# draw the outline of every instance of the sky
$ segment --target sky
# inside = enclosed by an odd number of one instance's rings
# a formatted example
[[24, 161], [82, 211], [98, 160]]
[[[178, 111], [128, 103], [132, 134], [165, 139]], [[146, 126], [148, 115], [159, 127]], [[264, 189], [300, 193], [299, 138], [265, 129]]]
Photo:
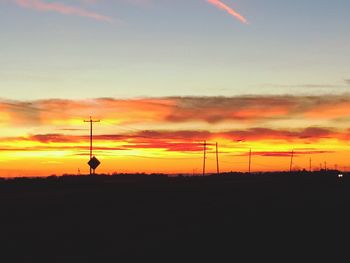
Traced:
[[350, 2], [345, 0], [221, 0], [75, 0], [0, 0], [0, 90], [0, 176], [27, 176], [87, 172], [89, 126], [82, 121], [91, 117], [102, 120], [94, 125], [94, 144], [96, 157], [103, 162], [97, 172], [128, 172], [202, 173], [203, 141], [208, 140], [208, 172], [215, 171], [215, 142], [219, 144], [221, 171], [247, 171], [249, 149], [253, 151], [253, 171], [288, 170], [292, 150], [295, 154], [293, 169], [308, 169], [311, 158], [313, 170], [326, 166], [348, 168], [350, 121], [350, 60], [350, 20], [348, 16]]

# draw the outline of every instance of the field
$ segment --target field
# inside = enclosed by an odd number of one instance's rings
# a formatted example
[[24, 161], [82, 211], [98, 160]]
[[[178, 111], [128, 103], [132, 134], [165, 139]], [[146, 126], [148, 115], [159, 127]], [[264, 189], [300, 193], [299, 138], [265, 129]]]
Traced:
[[349, 217], [347, 212], [350, 202], [350, 181], [346, 173], [343, 178], [339, 178], [337, 171], [329, 172], [305, 173], [238, 174], [227, 174], [218, 176], [196, 177], [169, 177], [162, 175], [70, 176], [29, 179], [22, 178], [0, 181], [0, 189], [2, 258], [9, 256], [9, 259], [1, 262], [36, 262], [40, 258], [47, 262], [111, 262], [131, 260], [144, 261], [158, 258], [166, 262], [172, 261], [183, 262], [211, 259], [215, 262], [222, 262], [224, 258], [233, 260], [243, 256], [247, 260], [257, 256], [261, 259], [276, 257], [282, 252], [285, 257], [298, 259], [299, 254], [306, 252], [312, 257], [311, 247], [317, 247], [318, 255], [324, 246], [336, 243], [342, 237], [347, 238], [346, 228]]

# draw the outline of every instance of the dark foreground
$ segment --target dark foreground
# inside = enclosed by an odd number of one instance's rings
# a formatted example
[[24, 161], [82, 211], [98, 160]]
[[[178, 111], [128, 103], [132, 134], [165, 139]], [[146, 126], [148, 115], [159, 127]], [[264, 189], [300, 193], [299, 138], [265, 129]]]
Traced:
[[[341, 179], [335, 174], [301, 174], [231, 175], [216, 177], [186, 177], [170, 178], [162, 176], [123, 176], [69, 177], [38, 179], [21, 179], [0, 181], [1, 230], [0, 234], [1, 246], [0, 262], [37, 262], [41, 260], [48, 262], [126, 262], [127, 260], [137, 262], [151, 262], [157, 259], [166, 262], [198, 262], [204, 260], [211, 262], [233, 262], [236, 258], [240, 263], [242, 256], [246, 260], [254, 258], [264, 262], [273, 258], [283, 262], [287, 259], [314, 261], [317, 255], [333, 261], [349, 244], [350, 176], [346, 175]], [[328, 254], [330, 247], [336, 247], [338, 252]]]

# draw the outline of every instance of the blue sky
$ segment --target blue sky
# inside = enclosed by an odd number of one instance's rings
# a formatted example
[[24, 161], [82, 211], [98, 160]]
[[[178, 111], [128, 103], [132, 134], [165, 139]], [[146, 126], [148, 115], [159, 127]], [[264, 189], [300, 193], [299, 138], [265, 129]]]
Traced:
[[[248, 26], [203, 0], [154, 0], [144, 4], [121, 0], [91, 1], [59, 1], [62, 3], [112, 18], [115, 22], [101, 21], [87, 17], [40, 11], [20, 6], [13, 1], [0, 1], [1, 32], [0, 75], [1, 98], [10, 99], [69, 98], [123, 97], [202, 96], [233, 96], [245, 94], [330, 94], [347, 92], [349, 87], [345, 80], [350, 78], [350, 20], [348, 14], [350, 2], [345, 0], [292, 0], [224, 0], [223, 2], [234, 9], [249, 20]], [[57, 2], [40, 0], [47, 3]]]

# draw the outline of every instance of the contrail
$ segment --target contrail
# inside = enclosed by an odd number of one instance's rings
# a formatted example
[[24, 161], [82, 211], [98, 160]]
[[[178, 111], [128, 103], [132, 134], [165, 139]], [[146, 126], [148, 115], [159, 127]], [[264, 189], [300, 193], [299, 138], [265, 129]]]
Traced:
[[97, 13], [91, 12], [81, 8], [69, 6], [62, 3], [56, 2], [52, 2], [48, 3], [41, 0], [15, 0], [15, 3], [20, 6], [24, 8], [30, 8], [35, 9], [41, 11], [51, 11], [66, 15], [75, 15], [83, 17], [86, 17], [97, 20], [112, 23], [114, 22], [113, 18]]
[[219, 8], [220, 9], [224, 10], [228, 13], [236, 18], [240, 21], [245, 24], [249, 24], [248, 23], [247, 19], [230, 7], [224, 3], [219, 0], [207, 0], [207, 2]]

